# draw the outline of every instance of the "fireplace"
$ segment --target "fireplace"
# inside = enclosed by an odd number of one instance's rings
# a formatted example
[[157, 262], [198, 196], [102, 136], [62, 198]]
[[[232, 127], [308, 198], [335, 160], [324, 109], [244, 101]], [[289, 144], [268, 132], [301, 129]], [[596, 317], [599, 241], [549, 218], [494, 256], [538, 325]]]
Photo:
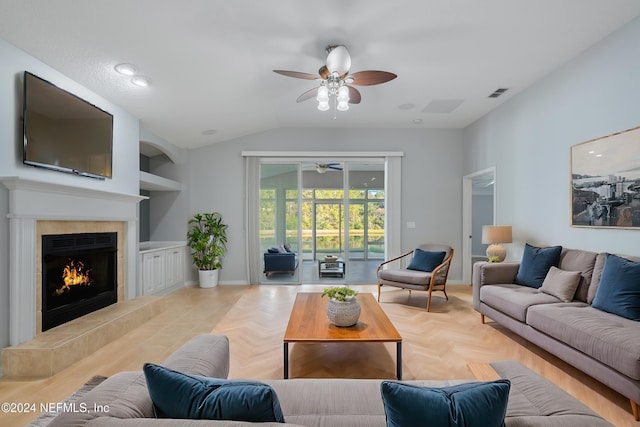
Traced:
[[117, 252], [118, 234], [114, 232], [102, 232], [98, 233], [86, 233], [42, 235], [42, 332], [117, 302]]

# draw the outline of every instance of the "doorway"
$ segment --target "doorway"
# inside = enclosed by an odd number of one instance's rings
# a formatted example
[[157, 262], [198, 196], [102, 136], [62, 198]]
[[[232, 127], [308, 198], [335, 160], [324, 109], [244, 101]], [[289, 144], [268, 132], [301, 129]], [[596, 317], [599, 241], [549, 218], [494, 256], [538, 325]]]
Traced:
[[[339, 277], [342, 283], [369, 283], [375, 281], [375, 272], [385, 253], [385, 160], [314, 160], [297, 161], [263, 161], [260, 166], [259, 214], [260, 251], [265, 267], [260, 283], [307, 283], [326, 282], [324, 275], [319, 274], [320, 263], [335, 257], [344, 265], [344, 274]], [[268, 255], [263, 252], [282, 250], [281, 246], [295, 254], [295, 264], [280, 271], [266, 266], [266, 257], [269, 261], [284, 259], [293, 255]]]
[[463, 252], [462, 256], [463, 278], [464, 283], [471, 283], [471, 277], [473, 264], [478, 261], [486, 260], [486, 245], [482, 243], [482, 225], [492, 225], [496, 223], [496, 168], [492, 167], [463, 177]]

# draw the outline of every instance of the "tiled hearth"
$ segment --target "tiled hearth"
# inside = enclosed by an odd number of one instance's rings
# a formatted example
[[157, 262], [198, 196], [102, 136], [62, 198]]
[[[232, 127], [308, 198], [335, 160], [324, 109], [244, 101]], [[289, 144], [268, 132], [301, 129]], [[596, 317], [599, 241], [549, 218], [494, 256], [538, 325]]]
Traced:
[[[66, 186], [12, 177], [0, 179], [9, 190], [10, 266], [10, 346], [2, 351], [3, 375], [15, 377], [51, 375], [78, 360], [155, 315], [162, 310], [162, 298], [136, 298], [140, 293], [137, 283], [137, 206], [140, 196]], [[42, 234], [114, 232], [118, 233], [117, 254], [117, 303], [42, 333], [42, 298], [41, 294]]]
[[121, 336], [162, 312], [164, 308], [164, 299], [160, 297], [147, 296], [119, 302], [39, 334], [35, 339], [2, 350], [2, 360], [3, 374], [9, 378], [35, 378], [52, 376], [65, 368], [91, 354], [105, 345]]

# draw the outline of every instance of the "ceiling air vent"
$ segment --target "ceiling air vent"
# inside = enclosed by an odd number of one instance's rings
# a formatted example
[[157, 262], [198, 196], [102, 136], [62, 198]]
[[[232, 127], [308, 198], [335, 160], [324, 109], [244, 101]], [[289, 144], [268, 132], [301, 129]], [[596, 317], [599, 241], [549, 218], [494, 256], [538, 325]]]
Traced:
[[505, 93], [508, 89], [509, 88], [498, 88], [500, 89], [496, 89], [493, 93], [488, 96], [490, 98], [496, 98], [500, 96]]

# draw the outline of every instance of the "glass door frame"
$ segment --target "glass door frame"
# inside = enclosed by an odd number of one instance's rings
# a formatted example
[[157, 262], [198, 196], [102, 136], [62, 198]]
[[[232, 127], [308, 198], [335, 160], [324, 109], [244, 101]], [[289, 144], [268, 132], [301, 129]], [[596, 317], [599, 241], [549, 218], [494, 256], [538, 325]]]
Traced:
[[[260, 165], [264, 163], [301, 163], [307, 161], [322, 161], [326, 159], [354, 162], [380, 162], [384, 163], [385, 182], [384, 186], [385, 226], [384, 250], [385, 258], [401, 255], [402, 249], [402, 229], [401, 200], [402, 190], [401, 185], [403, 152], [399, 151], [251, 151], [242, 151], [241, 155], [245, 160], [245, 178], [246, 198], [245, 222], [246, 226], [245, 241], [245, 247], [247, 259], [247, 271], [248, 283], [262, 283], [262, 256], [258, 247], [259, 235], [258, 231], [259, 215], [259, 207]], [[300, 231], [299, 239], [303, 238]]]
[[[262, 188], [262, 173], [263, 165], [287, 165], [296, 166], [296, 173], [297, 187], [296, 189], [297, 197], [296, 201], [297, 205], [297, 250], [298, 260], [293, 280], [270, 280], [264, 273], [260, 275], [259, 284], [263, 285], [284, 284], [291, 284], [298, 285], [302, 283], [302, 263], [303, 259], [302, 255], [303, 251], [302, 244], [302, 221], [300, 220], [302, 213], [302, 196], [301, 192], [302, 168], [302, 162], [289, 159], [260, 159], [258, 169], [258, 176], [259, 182], [258, 189], [259, 195]], [[276, 224], [279, 222], [284, 223], [284, 239], [286, 244], [286, 235], [287, 231], [286, 222], [286, 205], [289, 200], [286, 196], [286, 190], [283, 195], [282, 203], [285, 207], [284, 218], [278, 218], [278, 209], [277, 211], [278, 200], [276, 200]], [[258, 245], [256, 252], [259, 259], [264, 258], [264, 249]], [[260, 208], [262, 202], [260, 198], [258, 209]], [[260, 218], [260, 211], [258, 211], [258, 222]]]

